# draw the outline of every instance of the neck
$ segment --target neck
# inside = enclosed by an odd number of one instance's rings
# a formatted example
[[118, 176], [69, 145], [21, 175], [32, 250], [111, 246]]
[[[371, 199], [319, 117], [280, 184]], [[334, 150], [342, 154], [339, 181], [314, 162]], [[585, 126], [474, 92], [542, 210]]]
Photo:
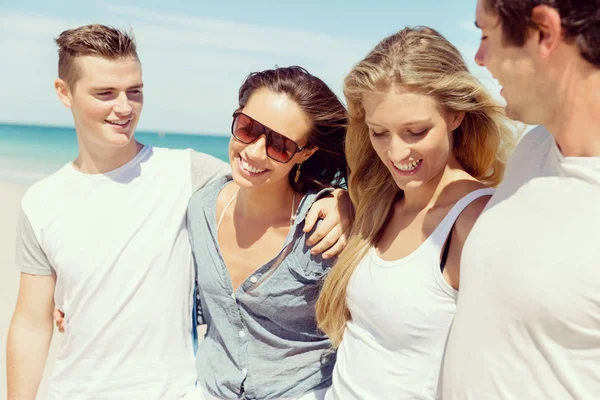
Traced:
[[[285, 219], [290, 218], [292, 211], [292, 203], [295, 193], [285, 178], [280, 183], [269, 185], [265, 185], [259, 188], [249, 188], [240, 187], [237, 197], [236, 208], [245, 219], [256, 220], [262, 220]], [[299, 202], [299, 196], [295, 197], [294, 212]]]
[[472, 179], [460, 166], [457, 161], [451, 161], [437, 177], [433, 179], [423, 186], [413, 190], [408, 190], [404, 191], [404, 209], [407, 211], [413, 211], [417, 212], [426, 209], [430, 208], [437, 204], [442, 195], [452, 182], [462, 179]]
[[555, 139], [561, 151], [565, 156], [584, 157], [600, 157], [600, 70], [592, 65], [582, 70], [567, 71], [559, 81], [556, 98], [560, 100], [552, 111], [553, 117], [544, 125]]
[[144, 146], [134, 139], [124, 147], [114, 147], [94, 148], [88, 145], [81, 140], [78, 140], [79, 144], [79, 152], [78, 156], [73, 162], [74, 167], [85, 174], [99, 174], [108, 172], [116, 169], [126, 164], [134, 158]]

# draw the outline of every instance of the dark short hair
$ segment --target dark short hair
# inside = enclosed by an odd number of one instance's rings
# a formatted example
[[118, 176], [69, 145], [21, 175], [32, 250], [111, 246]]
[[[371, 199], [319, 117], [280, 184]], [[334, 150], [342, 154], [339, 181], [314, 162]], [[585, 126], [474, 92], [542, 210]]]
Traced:
[[334, 186], [345, 186], [347, 174], [347, 164], [344, 152], [347, 118], [347, 112], [340, 100], [324, 82], [300, 66], [291, 66], [272, 69], [251, 73], [245, 80], [239, 90], [239, 109], [243, 108], [253, 93], [260, 89], [265, 88], [277, 93], [284, 93], [301, 108], [311, 123], [311, 129], [308, 143], [317, 146], [318, 150], [308, 159], [302, 163], [301, 172], [298, 182], [294, 182], [296, 168], [291, 169], [289, 176], [289, 181], [293, 189], [300, 192]]
[[80, 72], [74, 62], [77, 57], [91, 55], [109, 59], [114, 59], [132, 57], [138, 59], [135, 41], [131, 33], [119, 30], [108, 26], [97, 24], [87, 25], [64, 31], [54, 40], [58, 47], [59, 60], [58, 65], [58, 70], [59, 78], [65, 81], [69, 86], [73, 86], [80, 77]]
[[525, 43], [528, 28], [537, 28], [531, 19], [533, 8], [539, 5], [545, 5], [556, 9], [560, 15], [562, 27], [566, 38], [572, 38], [578, 46], [583, 59], [600, 68], [600, 0], [484, 0], [485, 10], [498, 16], [502, 25], [504, 40], [509, 44], [521, 46]]

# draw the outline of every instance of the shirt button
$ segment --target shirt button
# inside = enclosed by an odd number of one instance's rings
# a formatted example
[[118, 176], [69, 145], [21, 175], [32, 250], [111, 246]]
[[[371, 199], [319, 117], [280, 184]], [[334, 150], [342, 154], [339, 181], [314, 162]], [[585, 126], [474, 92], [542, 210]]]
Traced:
[[248, 372], [246, 368], [243, 368], [241, 372], [244, 377], [246, 376]]
[[256, 283], [258, 280], [259, 279], [255, 276], [252, 276], [250, 279], [250, 280], [252, 283]]
[[243, 331], [239, 331], [239, 337], [242, 338], [245, 336], [245, 332]]

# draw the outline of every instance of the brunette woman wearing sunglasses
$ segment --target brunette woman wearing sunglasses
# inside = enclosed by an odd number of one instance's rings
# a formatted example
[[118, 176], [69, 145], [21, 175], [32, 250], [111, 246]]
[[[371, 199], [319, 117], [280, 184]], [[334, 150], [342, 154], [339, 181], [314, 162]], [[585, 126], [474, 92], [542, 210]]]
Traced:
[[195, 399], [322, 399], [326, 388], [330, 386], [335, 357], [329, 340], [316, 326], [315, 305], [321, 285], [332, 264], [333, 259], [312, 254], [305, 241], [311, 233], [303, 230], [306, 213], [316, 200], [345, 182], [347, 168], [344, 152], [346, 113], [344, 106], [326, 84], [300, 67], [287, 67], [254, 73], [248, 76], [239, 91], [239, 107], [233, 114], [231, 139], [229, 149], [232, 176], [211, 185], [194, 194], [188, 208], [188, 223], [197, 270], [198, 284], [198, 323], [207, 325], [207, 332], [197, 351], [198, 387]]

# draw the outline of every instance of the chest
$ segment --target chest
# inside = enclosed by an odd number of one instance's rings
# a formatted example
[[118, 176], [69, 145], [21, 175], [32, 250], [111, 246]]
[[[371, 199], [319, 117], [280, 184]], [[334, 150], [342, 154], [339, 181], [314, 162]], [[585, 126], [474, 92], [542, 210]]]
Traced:
[[[296, 224], [293, 228], [295, 233], [278, 232], [262, 233], [259, 240], [250, 243], [243, 242], [241, 237], [229, 236], [226, 225], [222, 224], [218, 232], [211, 221], [213, 216], [205, 214], [202, 220], [190, 221], [194, 255], [196, 260], [200, 301], [209, 330], [226, 321], [228, 325], [233, 321], [251, 325], [260, 324], [268, 331], [287, 336], [291, 332], [302, 335], [307, 334], [312, 335], [316, 333], [315, 304], [322, 284], [331, 264], [322, 260], [319, 256], [314, 257], [310, 255], [310, 249], [303, 244], [306, 239], [304, 235], [299, 233], [301, 228]], [[260, 228], [253, 231], [260, 232]]]
[[234, 290], [238, 289], [244, 281], [257, 270], [277, 256], [281, 251], [289, 231], [289, 226], [284, 225], [276, 227], [264, 226], [242, 222], [236, 225], [231, 221], [226, 221], [220, 228], [218, 234], [220, 250]]
[[[436, 337], [438, 333], [447, 330], [456, 310], [455, 295], [442, 285], [434, 274], [433, 267], [422, 261], [418, 254], [400, 263], [383, 263], [375, 258], [371, 251], [362, 261], [353, 275], [348, 290], [348, 304], [354, 323], [369, 331], [384, 342], [399, 344], [417, 334], [423, 337], [429, 336]], [[419, 253], [427, 253], [423, 248]]]
[[409, 213], [405, 212], [401, 209], [396, 210], [385, 228], [381, 238], [376, 247], [384, 260], [396, 260], [407, 257], [419, 248], [436, 229], [449, 211], [451, 207], [439, 207], [435, 209], [425, 210], [418, 213]]
[[600, 197], [600, 187], [575, 179], [548, 177], [533, 180], [522, 186], [515, 192], [495, 200], [482, 215], [469, 236], [463, 254], [461, 285], [465, 300], [477, 298], [476, 304], [497, 310], [499, 318], [532, 327], [543, 325], [546, 332], [564, 337], [564, 333], [576, 329], [596, 329], [600, 324]]
[[119, 264], [119, 271], [125, 273], [129, 270], [139, 270], [141, 265], [149, 265], [152, 261], [170, 254], [174, 246], [185, 247], [186, 242], [185, 219], [185, 212], [189, 194], [189, 185], [171, 181], [166, 191], [158, 182], [133, 182], [126, 185], [111, 183], [96, 186], [92, 189], [75, 193], [64, 202], [56, 214], [41, 230], [41, 244], [49, 259], [61, 279], [72, 278], [76, 280], [85, 279], [98, 274], [105, 274], [107, 269]]

